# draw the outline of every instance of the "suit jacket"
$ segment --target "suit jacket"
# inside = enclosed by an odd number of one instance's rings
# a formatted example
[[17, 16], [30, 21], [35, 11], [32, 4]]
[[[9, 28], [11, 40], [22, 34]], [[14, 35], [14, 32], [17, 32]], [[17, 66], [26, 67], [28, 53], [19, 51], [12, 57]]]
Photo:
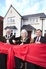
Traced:
[[[6, 34], [4, 38], [3, 35], [0, 40], [1, 42], [5, 42], [6, 44], [7, 38], [6, 39], [7, 35]], [[10, 44], [12, 44], [12, 39], [16, 38], [15, 37], [15, 36], [10, 35], [10, 39], [8, 39]]]
[[15, 35], [13, 35], [9, 40], [10, 44], [15, 44], [11, 41], [14, 40], [15, 40]]
[[[40, 41], [42, 43], [46, 43], [46, 41], [45, 37], [41, 36]], [[37, 37], [34, 37], [34, 44], [35, 42]]]

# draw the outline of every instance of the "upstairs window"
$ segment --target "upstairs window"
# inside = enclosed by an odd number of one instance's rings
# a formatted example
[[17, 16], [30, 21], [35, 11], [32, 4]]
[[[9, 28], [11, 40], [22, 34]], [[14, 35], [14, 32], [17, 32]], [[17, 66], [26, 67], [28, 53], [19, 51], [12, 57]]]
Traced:
[[35, 18], [31, 18], [30, 21], [32, 23], [36, 22], [35, 21]]
[[8, 17], [7, 19], [7, 23], [15, 23], [15, 17]]
[[38, 23], [38, 18], [34, 17], [30, 18], [30, 22], [33, 23], [31, 24]]
[[38, 18], [35, 18], [35, 22], [37, 23], [38, 22]]

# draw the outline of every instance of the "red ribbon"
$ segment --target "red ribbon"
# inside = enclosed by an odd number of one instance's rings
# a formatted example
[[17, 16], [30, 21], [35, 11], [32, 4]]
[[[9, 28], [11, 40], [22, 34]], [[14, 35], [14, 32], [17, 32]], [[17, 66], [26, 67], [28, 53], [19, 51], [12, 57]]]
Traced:
[[12, 45], [4, 43], [0, 43], [0, 53], [3, 53], [8, 55], [7, 68], [8, 69], [13, 69], [15, 67], [14, 56], [15, 56], [21, 59], [35, 64], [43, 67], [46, 68], [46, 44], [32, 44], [18, 45]]

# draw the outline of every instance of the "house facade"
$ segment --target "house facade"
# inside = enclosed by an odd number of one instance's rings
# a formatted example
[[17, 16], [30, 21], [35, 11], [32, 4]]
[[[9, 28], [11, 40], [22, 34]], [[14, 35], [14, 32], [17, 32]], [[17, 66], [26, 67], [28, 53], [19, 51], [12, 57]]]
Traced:
[[[26, 25], [30, 24], [32, 26], [36, 29], [41, 29], [42, 31], [42, 33], [43, 37], [45, 33], [46, 35], [46, 15], [43, 13], [37, 13], [39, 14], [35, 14], [23, 16], [24, 19], [25, 17], [25, 20], [23, 20], [22, 25]], [[34, 31], [33, 31], [34, 33], [36, 32]]]
[[4, 18], [4, 19], [3, 23], [4, 21], [3, 26], [3, 36], [5, 36], [6, 32], [5, 28], [7, 27], [16, 27], [16, 29], [12, 28], [11, 29], [12, 34], [13, 32], [13, 36], [15, 33], [16, 37], [19, 36], [20, 36], [21, 23], [21, 16], [15, 9], [12, 5], [11, 5], [9, 9]]
[[[13, 33], [14, 36], [14, 33], [17, 38], [18, 36], [19, 38], [21, 29], [26, 29], [28, 33], [28, 36], [31, 37], [29, 38], [34, 37], [35, 33], [36, 28], [37, 29], [41, 29], [42, 30], [42, 34], [43, 36], [46, 32], [46, 15], [43, 13], [34, 14], [30, 15], [21, 16], [15, 8], [11, 5], [9, 9], [4, 18], [3, 23], [3, 36], [7, 35], [6, 34], [6, 29], [9, 28], [10, 28], [12, 33]], [[31, 34], [32, 34], [32, 35], [31, 36]]]

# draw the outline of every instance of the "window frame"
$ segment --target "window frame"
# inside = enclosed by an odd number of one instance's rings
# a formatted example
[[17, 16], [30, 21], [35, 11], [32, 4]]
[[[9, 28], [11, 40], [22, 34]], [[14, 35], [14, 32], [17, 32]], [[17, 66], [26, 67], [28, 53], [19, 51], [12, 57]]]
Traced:
[[8, 17], [7, 20], [8, 25], [10, 23], [15, 23], [15, 17]]

